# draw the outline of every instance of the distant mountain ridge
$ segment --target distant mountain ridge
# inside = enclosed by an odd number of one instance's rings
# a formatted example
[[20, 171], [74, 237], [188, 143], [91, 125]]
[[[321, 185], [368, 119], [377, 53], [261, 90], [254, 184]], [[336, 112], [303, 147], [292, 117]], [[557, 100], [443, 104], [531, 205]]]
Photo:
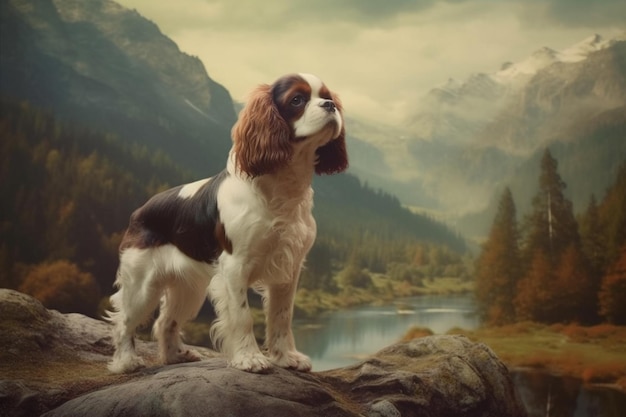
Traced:
[[[382, 154], [389, 169], [387, 174], [369, 175], [359, 160], [353, 161], [353, 167], [374, 185], [385, 184], [388, 190], [400, 196], [403, 203], [438, 212], [449, 221], [455, 221], [462, 232], [484, 236], [486, 220], [477, 228], [476, 216], [480, 216], [496, 200], [494, 196], [506, 185], [512, 185], [514, 195], [523, 213], [536, 184], [537, 168], [533, 163], [545, 147], [552, 147], [563, 169], [563, 176], [577, 210], [583, 208], [592, 192], [599, 196], [603, 193], [626, 154], [626, 40], [626, 34], [609, 39], [594, 35], [561, 51], [543, 47], [519, 63], [507, 63], [497, 72], [472, 74], [464, 81], [449, 80], [441, 86], [433, 88], [414, 108], [413, 114], [402, 127], [391, 130], [387, 141], [361, 135], [355, 143], [357, 148], [370, 144]], [[472, 221], [463, 223], [464, 217], [469, 215]]]
[[[540, 110], [552, 110], [557, 104], [578, 105], [567, 100], [572, 98], [577, 99], [592, 96], [598, 99], [595, 104], [601, 104], [605, 108], [613, 108], [624, 103], [626, 96], [623, 72], [611, 73], [612, 67], [622, 65], [616, 60], [623, 54], [623, 45], [626, 35], [608, 40], [598, 35], [594, 35], [560, 52], [544, 46], [525, 59], [517, 63], [505, 63], [498, 72], [472, 74], [463, 82], [450, 79], [442, 86], [433, 88], [417, 106], [414, 116], [409, 118], [406, 128], [420, 140], [441, 140], [458, 143], [471, 141], [496, 146], [508, 151], [528, 152], [535, 150], [528, 146], [506, 148], [510, 143], [499, 141], [487, 142], [481, 127], [492, 124], [511, 112], [508, 107], [538, 105]], [[573, 90], [572, 85], [576, 86], [575, 97], [564, 97], [563, 103], [549, 102], [558, 98], [560, 88]], [[597, 71], [587, 68], [588, 65], [605, 66]], [[515, 109], [514, 116], [520, 111], [528, 111], [528, 108]], [[616, 84], [607, 88], [603, 80]], [[589, 80], [591, 70], [595, 79]], [[604, 61], [599, 65], [594, 63]]]
[[[224, 156], [230, 145], [229, 130], [236, 118], [230, 94], [225, 88], [208, 77], [201, 61], [180, 51], [176, 44], [161, 33], [154, 23], [112, 1], [53, 0], [49, 1], [9, 0], [1, 4], [2, 17], [0, 39], [2, 58], [0, 65], [0, 93], [7, 96], [26, 99], [39, 106], [54, 108], [56, 113], [68, 120], [90, 125], [105, 131], [111, 131], [131, 140], [162, 149], [178, 163], [182, 163], [197, 171], [215, 170], [223, 164]], [[194, 148], [195, 152], [181, 152], [179, 140]]]

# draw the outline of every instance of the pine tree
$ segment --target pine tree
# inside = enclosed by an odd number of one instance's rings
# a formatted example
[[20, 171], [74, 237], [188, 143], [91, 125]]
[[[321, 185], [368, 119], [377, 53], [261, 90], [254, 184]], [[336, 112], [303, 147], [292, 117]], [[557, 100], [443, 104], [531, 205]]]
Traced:
[[551, 310], [546, 319], [551, 322], [569, 322], [574, 321], [587, 324], [597, 321], [597, 289], [593, 284], [587, 261], [579, 247], [571, 245], [564, 252], [555, 273], [551, 297]]
[[482, 318], [487, 324], [496, 325], [510, 323], [515, 320], [515, 313], [513, 303], [521, 270], [521, 266], [518, 243], [519, 239], [516, 217], [516, 209], [512, 194], [508, 186], [504, 191], [500, 200], [498, 208], [488, 239], [485, 243], [476, 264], [476, 283], [475, 292]]
[[517, 294], [514, 302], [516, 313], [516, 317], [518, 321], [531, 320], [533, 321], [546, 322], [550, 313], [550, 306], [553, 300], [554, 291], [551, 288], [554, 283], [553, 269], [546, 255], [542, 252], [538, 250], [531, 258], [530, 266], [527, 272], [518, 284]]
[[626, 325], [626, 245], [621, 247], [620, 255], [617, 260], [610, 268], [603, 280], [599, 295], [600, 313], [610, 323], [621, 325]]
[[600, 214], [600, 221], [604, 227], [606, 235], [606, 262], [605, 267], [611, 265], [620, 255], [621, 248], [626, 242], [626, 159], [621, 165], [619, 169], [614, 183], [608, 190], [599, 208]]
[[606, 245], [605, 230], [601, 222], [598, 204], [594, 195], [592, 195], [586, 210], [580, 220], [580, 230], [582, 247], [586, 257], [589, 261], [591, 269], [595, 273], [600, 273], [606, 263]]
[[[577, 223], [574, 216], [571, 202], [564, 196], [565, 184], [558, 173], [558, 162], [546, 148], [540, 163], [539, 189], [532, 202], [532, 210], [525, 223], [525, 238], [523, 252], [524, 260], [530, 267], [519, 284], [516, 306], [518, 313], [522, 318], [548, 322], [571, 321], [576, 317], [566, 317], [572, 310], [561, 311], [567, 300], [564, 291], [569, 292], [574, 287], [583, 287], [588, 291], [588, 275], [585, 269], [579, 273], [571, 268], [572, 263], [582, 268], [587, 264], [582, 257], [581, 246]], [[588, 297], [594, 296], [587, 293]]]
[[587, 318], [585, 321], [593, 320], [597, 319], [598, 305], [597, 295], [600, 289], [603, 276], [607, 266], [607, 246], [606, 229], [601, 220], [599, 207], [597, 203], [594, 195], [592, 195], [586, 210], [580, 219], [581, 242], [583, 254], [587, 261], [587, 271], [589, 279], [589, 285], [586, 306], [590, 311], [586, 313]]
[[541, 172], [539, 179], [539, 190], [533, 199], [531, 215], [526, 219], [526, 235], [524, 247], [525, 258], [529, 261], [537, 251], [543, 252], [554, 267], [559, 261], [562, 253], [572, 244], [579, 245], [580, 240], [576, 221], [573, 214], [572, 204], [563, 194], [566, 186], [557, 171], [558, 165], [557, 160], [551, 155], [550, 151], [546, 149], [541, 160], [540, 166]]

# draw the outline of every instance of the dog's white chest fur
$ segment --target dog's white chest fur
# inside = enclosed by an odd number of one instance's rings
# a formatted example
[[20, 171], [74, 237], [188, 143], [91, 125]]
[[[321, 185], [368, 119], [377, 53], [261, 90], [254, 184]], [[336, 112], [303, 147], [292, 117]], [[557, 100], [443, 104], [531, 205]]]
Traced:
[[312, 189], [308, 188], [298, 196], [285, 197], [281, 192], [265, 194], [260, 186], [233, 176], [225, 180], [230, 182], [227, 186], [221, 188], [217, 198], [225, 229], [232, 242], [233, 254], [223, 253], [219, 260], [232, 256], [236, 257], [245, 256], [253, 270], [250, 276], [249, 286], [262, 278], [264, 284], [288, 283], [303, 261], [302, 254], [306, 254], [314, 242], [316, 233], [316, 224], [311, 213], [313, 193]]

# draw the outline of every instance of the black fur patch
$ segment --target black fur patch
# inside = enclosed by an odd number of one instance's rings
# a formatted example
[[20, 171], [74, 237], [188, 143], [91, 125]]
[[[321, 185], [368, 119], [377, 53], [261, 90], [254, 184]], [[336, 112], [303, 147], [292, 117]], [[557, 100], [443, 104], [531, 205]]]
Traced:
[[[217, 192], [221, 184], [229, 174], [225, 170], [213, 177], [205, 184], [190, 198], [177, 197], [183, 186], [179, 186], [165, 191], [154, 196], [146, 203], [131, 215], [129, 226], [120, 246], [120, 251], [130, 247], [147, 248], [169, 244], [173, 244], [182, 252], [193, 259], [209, 263], [214, 262], [224, 249], [225, 231], [223, 236], [216, 236], [217, 226], [220, 222], [217, 204]], [[232, 246], [228, 247], [232, 253]]]

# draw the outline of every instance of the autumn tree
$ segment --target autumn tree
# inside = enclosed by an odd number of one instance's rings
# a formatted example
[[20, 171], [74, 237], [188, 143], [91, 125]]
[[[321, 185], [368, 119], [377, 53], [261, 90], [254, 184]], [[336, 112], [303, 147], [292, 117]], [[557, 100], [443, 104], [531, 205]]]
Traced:
[[622, 247], [626, 242], [626, 159], [621, 165], [618, 171], [615, 181], [607, 191], [606, 195], [599, 207], [600, 222], [602, 223], [606, 236], [606, 254], [607, 262], [610, 266], [615, 260], [619, 258]]
[[483, 320], [488, 324], [497, 325], [515, 322], [515, 312], [513, 303], [519, 278], [521, 274], [521, 266], [519, 250], [519, 239], [516, 215], [516, 209], [512, 194], [507, 186], [501, 197], [496, 215], [487, 240], [483, 246], [482, 251], [476, 263], [475, 282], [475, 294]]
[[528, 270], [518, 285], [517, 292], [514, 302], [516, 317], [518, 321], [530, 320], [543, 322], [548, 321], [551, 311], [550, 307], [553, 301], [554, 293], [551, 288], [554, 281], [553, 270], [552, 265], [544, 252], [538, 252], [531, 257], [532, 261]]
[[580, 227], [581, 243], [584, 258], [588, 261], [586, 265], [589, 279], [588, 298], [586, 301], [585, 309], [591, 310], [584, 315], [587, 317], [584, 321], [592, 321], [597, 319], [598, 307], [598, 301], [597, 297], [605, 270], [607, 266], [607, 231], [601, 219], [599, 206], [594, 195], [592, 195], [587, 208], [580, 218], [579, 223]]
[[549, 321], [560, 322], [567, 322], [574, 321], [587, 324], [597, 321], [597, 290], [589, 270], [588, 263], [579, 246], [571, 244], [564, 252], [555, 271], [553, 284], [551, 289], [550, 302], [551, 311], [547, 318]]
[[26, 275], [18, 290], [36, 298], [48, 308], [58, 310], [65, 313], [70, 312], [76, 312], [91, 315], [95, 315], [100, 296], [99, 286], [92, 274], [80, 271], [76, 265], [66, 260], [53, 261], [35, 265]]
[[[558, 173], [558, 163], [547, 148], [540, 162], [539, 189], [532, 202], [532, 210], [525, 223], [525, 235], [523, 251], [524, 260], [530, 267], [519, 283], [516, 305], [518, 311], [523, 317], [545, 322], [565, 321], [569, 320], [560, 309], [562, 298], [562, 286], [583, 287], [588, 291], [588, 276], [585, 269], [584, 273], [572, 270], [570, 263], [587, 268], [582, 256], [578, 226], [573, 213], [572, 204], [564, 195], [566, 185]], [[529, 299], [535, 290], [541, 290], [534, 301]], [[590, 298], [593, 294], [586, 293]]]
[[620, 255], [616, 262], [610, 267], [608, 272], [603, 279], [599, 295], [600, 313], [610, 323], [621, 325], [626, 325], [626, 245], [622, 245]]

